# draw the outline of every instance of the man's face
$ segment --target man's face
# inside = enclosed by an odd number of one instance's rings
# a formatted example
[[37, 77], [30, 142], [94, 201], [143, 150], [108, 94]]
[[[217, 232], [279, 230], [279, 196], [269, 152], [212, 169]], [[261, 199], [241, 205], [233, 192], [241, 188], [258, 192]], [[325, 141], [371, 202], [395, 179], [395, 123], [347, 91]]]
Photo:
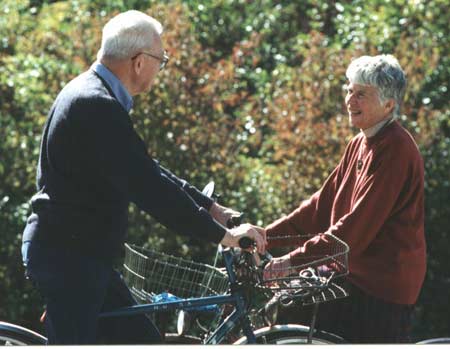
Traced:
[[153, 44], [152, 49], [147, 51], [143, 51], [139, 56], [140, 62], [142, 65], [139, 74], [137, 84], [137, 93], [149, 92], [160, 69], [160, 65], [164, 55], [164, 52], [160, 38], [157, 38]]
[[393, 105], [392, 106], [393, 100], [381, 103], [377, 89], [373, 86], [350, 83], [347, 87], [347, 94], [345, 98], [345, 102], [349, 116], [350, 123], [357, 128], [364, 130], [373, 126], [388, 117], [392, 111]]

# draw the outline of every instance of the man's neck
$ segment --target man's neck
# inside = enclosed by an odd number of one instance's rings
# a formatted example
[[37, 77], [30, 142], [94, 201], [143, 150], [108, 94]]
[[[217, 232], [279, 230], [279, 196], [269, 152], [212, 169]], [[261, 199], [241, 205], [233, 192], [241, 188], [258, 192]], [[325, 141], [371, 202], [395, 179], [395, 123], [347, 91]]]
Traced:
[[133, 101], [132, 97], [128, 91], [126, 87], [115, 73], [102, 63], [96, 61], [92, 66], [92, 68], [106, 83], [109, 87], [116, 98], [128, 113], [130, 111], [133, 105]]
[[105, 60], [101, 60], [100, 63], [107, 67], [121, 82], [131, 96], [135, 95], [129, 76], [128, 67], [120, 61], [115, 62], [113, 61]]

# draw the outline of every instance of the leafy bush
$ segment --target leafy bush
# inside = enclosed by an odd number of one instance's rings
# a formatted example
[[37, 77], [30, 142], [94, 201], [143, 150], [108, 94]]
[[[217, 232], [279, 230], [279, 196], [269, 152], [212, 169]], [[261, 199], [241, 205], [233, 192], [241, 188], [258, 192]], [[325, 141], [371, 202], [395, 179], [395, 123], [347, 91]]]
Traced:
[[[132, 8], [142, 10], [162, 21], [165, 28], [163, 39], [171, 58], [168, 68], [159, 74], [155, 86], [150, 93], [136, 98], [132, 117], [151, 154], [174, 173], [201, 187], [213, 178], [225, 204], [245, 211], [248, 221], [263, 225], [289, 212], [318, 188], [337, 163], [347, 142], [357, 132], [349, 127], [343, 105], [342, 86], [345, 82], [345, 70], [352, 58], [364, 54], [393, 53], [406, 71], [409, 81], [402, 121], [415, 137], [423, 154], [426, 171], [426, 225], [428, 249], [428, 274], [418, 305], [416, 328], [417, 339], [448, 335], [450, 306], [447, 293], [450, 277], [445, 262], [449, 257], [449, 216], [450, 126], [448, 81], [450, 77], [447, 4], [444, 0], [418, 1], [395, 0], [351, 1], [251, 1], [243, 0], [175, 1], [70, 0], [66, 1], [4, 0], [0, 5], [0, 211], [0, 227], [4, 237], [0, 249], [0, 318], [41, 329], [37, 321], [42, 302], [24, 279], [20, 259], [20, 237], [29, 209], [27, 202], [34, 191], [34, 177], [42, 128], [50, 105], [61, 87], [93, 62], [99, 45], [102, 26], [113, 14]], [[131, 205], [129, 241], [203, 261], [211, 261], [214, 248], [205, 249], [204, 243], [167, 233], [166, 229]]]

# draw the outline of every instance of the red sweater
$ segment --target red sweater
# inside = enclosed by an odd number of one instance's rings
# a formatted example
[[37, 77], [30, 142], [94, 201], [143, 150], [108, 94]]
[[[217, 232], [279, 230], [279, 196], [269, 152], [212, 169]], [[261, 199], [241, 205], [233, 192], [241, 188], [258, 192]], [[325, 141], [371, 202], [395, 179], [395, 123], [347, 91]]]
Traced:
[[[374, 137], [366, 138], [362, 132], [349, 143], [339, 164], [326, 181], [322, 188], [290, 214], [274, 222], [266, 228], [268, 236], [306, 234], [320, 234], [290, 253], [292, 258], [306, 257], [327, 244], [326, 236], [320, 233], [331, 233], [346, 242], [350, 247], [348, 280], [372, 296], [394, 303], [403, 304], [415, 304], [426, 273], [426, 250], [424, 234], [424, 179], [423, 162], [417, 147], [411, 135], [395, 121], [382, 129]], [[277, 246], [269, 240], [269, 248]]]

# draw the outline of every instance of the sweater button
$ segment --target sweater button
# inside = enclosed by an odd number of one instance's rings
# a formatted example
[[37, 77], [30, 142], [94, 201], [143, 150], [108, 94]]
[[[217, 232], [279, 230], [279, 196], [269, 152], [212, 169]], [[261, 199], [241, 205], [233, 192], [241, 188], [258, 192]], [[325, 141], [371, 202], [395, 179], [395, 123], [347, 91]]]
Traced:
[[357, 163], [357, 170], [360, 171], [363, 165], [363, 161], [362, 160], [358, 160]]

